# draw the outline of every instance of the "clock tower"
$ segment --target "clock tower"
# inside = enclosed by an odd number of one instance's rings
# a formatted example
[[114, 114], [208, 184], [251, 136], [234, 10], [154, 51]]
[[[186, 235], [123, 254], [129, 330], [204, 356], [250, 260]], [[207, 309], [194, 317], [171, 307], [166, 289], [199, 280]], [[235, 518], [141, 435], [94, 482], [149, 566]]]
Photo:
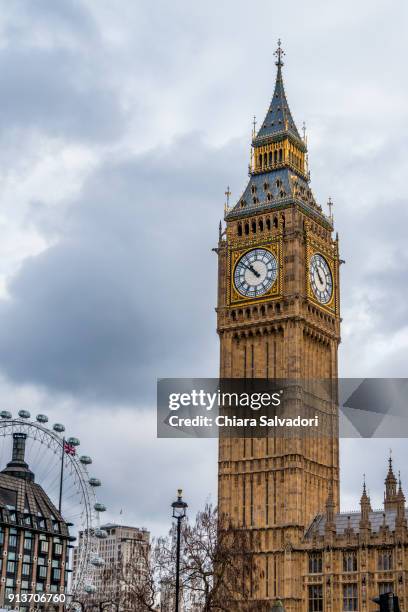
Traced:
[[333, 238], [333, 215], [326, 216], [315, 200], [310, 187], [306, 138], [300, 136], [288, 105], [282, 77], [283, 51], [280, 44], [276, 52], [277, 75], [272, 100], [259, 130], [253, 132], [248, 184], [235, 206], [225, 208], [226, 231], [221, 234], [217, 250], [219, 259], [217, 325], [220, 342], [220, 377], [228, 378], [290, 379], [298, 382], [301, 389], [299, 413], [311, 404], [321, 415], [325, 424], [325, 436], [283, 436], [273, 432], [264, 438], [219, 437], [219, 510], [238, 527], [251, 531], [256, 557], [254, 575], [250, 577], [252, 598], [268, 607], [272, 600], [282, 599], [286, 611], [302, 610], [302, 554], [297, 550], [306, 529], [314, 517], [330, 503], [334, 513], [339, 510], [338, 413], [336, 403], [311, 399], [310, 381], [320, 379], [336, 380], [338, 373], [337, 356], [340, 337], [338, 238]]

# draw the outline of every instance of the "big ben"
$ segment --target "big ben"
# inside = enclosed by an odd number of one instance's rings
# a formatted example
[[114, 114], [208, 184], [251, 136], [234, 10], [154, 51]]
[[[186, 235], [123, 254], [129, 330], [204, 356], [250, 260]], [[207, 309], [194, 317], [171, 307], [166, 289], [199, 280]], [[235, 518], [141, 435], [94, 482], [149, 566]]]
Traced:
[[[220, 340], [220, 378], [288, 379], [302, 381], [315, 379], [336, 380], [338, 375], [338, 347], [340, 339], [339, 280], [339, 246], [331, 215], [326, 215], [315, 199], [310, 186], [306, 138], [300, 136], [288, 105], [283, 82], [283, 51], [280, 44], [276, 52], [276, 83], [267, 113], [258, 131], [253, 133], [248, 183], [240, 198], [225, 214], [226, 229], [219, 242], [217, 329]], [[320, 439], [272, 436], [257, 438], [221, 437], [219, 445], [219, 510], [238, 527], [249, 530], [255, 535], [258, 573], [253, 594], [254, 601], [266, 603], [279, 597], [287, 610], [301, 610], [303, 599], [301, 573], [302, 554], [297, 549], [310, 522], [331, 501], [334, 513], [339, 510], [339, 463], [337, 409], [334, 405], [328, 415], [328, 435]]]

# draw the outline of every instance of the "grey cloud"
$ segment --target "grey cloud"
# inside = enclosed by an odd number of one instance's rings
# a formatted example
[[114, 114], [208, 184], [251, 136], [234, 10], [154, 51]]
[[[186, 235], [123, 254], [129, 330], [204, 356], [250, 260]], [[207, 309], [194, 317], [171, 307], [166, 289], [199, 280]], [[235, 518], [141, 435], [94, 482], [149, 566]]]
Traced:
[[0, 360], [4, 372], [17, 383], [33, 383], [54, 390], [94, 397], [110, 402], [124, 400], [135, 404], [143, 397], [152, 397], [156, 377], [168, 376], [217, 375], [217, 359], [214, 309], [216, 297], [216, 257], [211, 251], [217, 240], [217, 221], [222, 205], [225, 164], [238, 167], [236, 142], [221, 150], [209, 149], [202, 144], [198, 135], [190, 135], [165, 150], [118, 161], [108, 160], [86, 183], [78, 200], [70, 208], [59, 243], [34, 258], [27, 259], [8, 287], [11, 299], [0, 303]]
[[0, 124], [1, 130], [34, 130], [48, 134], [78, 141], [84, 140], [101, 141], [119, 136], [124, 129], [125, 116], [122, 110], [117, 96], [109, 84], [104, 83], [104, 74], [98, 71], [98, 67], [85, 66], [79, 61], [78, 54], [68, 50], [51, 50], [25, 47], [3, 50], [0, 54], [0, 88], [2, 92]]

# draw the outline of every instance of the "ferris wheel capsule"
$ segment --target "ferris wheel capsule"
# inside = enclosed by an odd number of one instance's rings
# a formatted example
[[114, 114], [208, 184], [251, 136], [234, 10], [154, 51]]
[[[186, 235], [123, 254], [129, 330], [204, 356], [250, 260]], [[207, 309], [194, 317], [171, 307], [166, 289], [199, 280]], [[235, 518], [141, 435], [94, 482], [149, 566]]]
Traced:
[[85, 585], [84, 589], [86, 593], [90, 594], [94, 594], [96, 591], [97, 590], [95, 585], [87, 584], [89, 585]]
[[23, 419], [29, 419], [31, 416], [30, 412], [26, 410], [21, 410], [18, 412], [18, 416]]
[[101, 486], [101, 480], [93, 477], [88, 480], [89, 484], [94, 487], [98, 487]]
[[108, 536], [107, 532], [105, 530], [101, 529], [95, 529], [94, 534], [96, 538], [101, 539], [106, 539]]
[[63, 424], [57, 423], [53, 425], [53, 430], [58, 433], [63, 433], [65, 430], [65, 426]]
[[94, 507], [95, 511], [100, 512], [105, 512], [106, 510], [106, 506], [104, 504], [97, 502], [94, 505]]
[[4, 410], [0, 412], [0, 417], [3, 419], [7, 419], [7, 420], [12, 418], [12, 414], [8, 411]]
[[92, 464], [92, 458], [84, 455], [79, 458], [80, 462], [84, 465], [88, 465]]
[[74, 437], [69, 437], [67, 441], [71, 446], [79, 446], [80, 444], [80, 440], [78, 438]]
[[46, 415], [42, 414], [38, 414], [36, 417], [37, 422], [42, 423], [47, 423], [49, 419], [48, 418]]

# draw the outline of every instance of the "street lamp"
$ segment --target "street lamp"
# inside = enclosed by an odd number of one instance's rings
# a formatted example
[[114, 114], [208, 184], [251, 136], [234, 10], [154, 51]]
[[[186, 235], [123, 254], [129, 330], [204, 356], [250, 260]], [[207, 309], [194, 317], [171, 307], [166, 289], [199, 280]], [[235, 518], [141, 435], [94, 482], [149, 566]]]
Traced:
[[173, 518], [177, 519], [177, 537], [176, 560], [176, 585], [175, 608], [175, 612], [179, 612], [179, 582], [180, 560], [180, 550], [181, 528], [181, 521], [185, 518], [186, 514], [186, 509], [188, 506], [188, 504], [182, 500], [182, 490], [179, 488], [178, 493], [177, 500], [171, 504], [173, 510], [172, 514]]

